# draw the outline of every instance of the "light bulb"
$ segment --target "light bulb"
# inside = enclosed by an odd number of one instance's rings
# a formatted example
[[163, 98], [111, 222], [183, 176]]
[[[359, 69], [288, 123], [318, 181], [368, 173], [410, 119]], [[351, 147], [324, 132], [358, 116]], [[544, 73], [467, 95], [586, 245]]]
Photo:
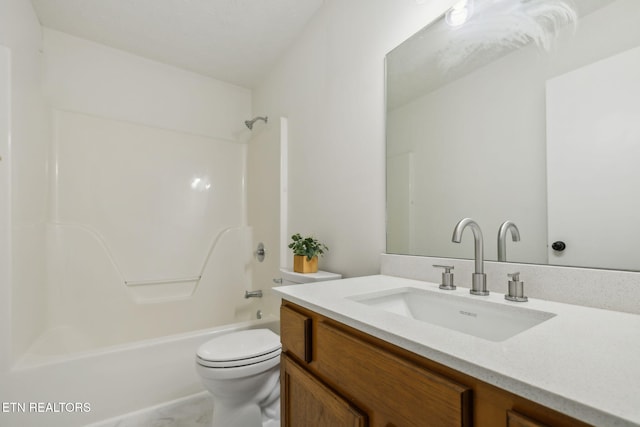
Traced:
[[469, 20], [473, 12], [473, 0], [462, 0], [455, 4], [449, 9], [445, 15], [445, 20], [449, 26], [453, 27], [457, 27], [462, 25]]

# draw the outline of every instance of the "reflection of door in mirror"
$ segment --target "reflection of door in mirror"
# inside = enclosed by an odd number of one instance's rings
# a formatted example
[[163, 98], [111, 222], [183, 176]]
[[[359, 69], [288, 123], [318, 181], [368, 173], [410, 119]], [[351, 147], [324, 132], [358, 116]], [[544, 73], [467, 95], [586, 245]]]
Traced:
[[640, 210], [639, 186], [640, 182], [640, 83], [640, 47], [627, 51], [547, 81], [547, 134], [548, 234], [549, 242], [560, 240], [566, 242], [566, 249], [560, 252], [549, 247], [549, 260], [553, 265], [599, 265], [620, 269], [637, 269], [640, 262], [640, 228], [637, 214]]

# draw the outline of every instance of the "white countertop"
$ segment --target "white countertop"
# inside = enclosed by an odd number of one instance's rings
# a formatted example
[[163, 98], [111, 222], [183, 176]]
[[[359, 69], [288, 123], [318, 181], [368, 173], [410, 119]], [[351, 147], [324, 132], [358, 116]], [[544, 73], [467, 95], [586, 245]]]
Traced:
[[[485, 297], [471, 296], [466, 288], [449, 291], [439, 290], [437, 284], [389, 276], [378, 275], [325, 282], [273, 288], [275, 292], [283, 298], [430, 359], [588, 423], [599, 426], [640, 426], [640, 316], [631, 314], [533, 299], [525, 303], [507, 302], [502, 294], [494, 293]], [[384, 311], [346, 298], [355, 295], [406, 287], [418, 288], [469, 298], [555, 313], [555, 317], [503, 341], [495, 342]]]

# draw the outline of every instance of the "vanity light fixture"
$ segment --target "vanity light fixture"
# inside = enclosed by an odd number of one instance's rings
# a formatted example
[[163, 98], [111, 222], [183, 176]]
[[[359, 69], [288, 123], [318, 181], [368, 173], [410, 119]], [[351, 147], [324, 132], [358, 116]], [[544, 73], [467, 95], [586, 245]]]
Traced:
[[474, 0], [461, 0], [455, 4], [446, 12], [445, 16], [445, 20], [448, 25], [452, 27], [457, 27], [462, 25], [470, 19], [473, 13], [473, 4]]
[[534, 44], [546, 51], [550, 51], [554, 41], [563, 27], [576, 27], [577, 13], [572, 0], [464, 0], [458, 2], [445, 13], [445, 25], [452, 29], [447, 36], [447, 42], [437, 53], [439, 68], [446, 72], [458, 67], [478, 67], [482, 64], [486, 64], [509, 52], [529, 44]]

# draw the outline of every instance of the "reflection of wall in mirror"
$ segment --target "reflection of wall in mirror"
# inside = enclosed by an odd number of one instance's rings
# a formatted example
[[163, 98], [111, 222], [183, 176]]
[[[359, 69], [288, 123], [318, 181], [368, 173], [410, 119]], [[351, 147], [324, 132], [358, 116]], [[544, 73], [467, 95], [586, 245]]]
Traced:
[[473, 258], [473, 240], [463, 241], [461, 245], [451, 244], [451, 233], [456, 222], [463, 217], [472, 217], [479, 223], [485, 236], [485, 255], [488, 260], [498, 259], [495, 237], [501, 223], [508, 219], [514, 221], [521, 231], [522, 240], [516, 243], [508, 241], [508, 261], [548, 263], [547, 228], [545, 83], [548, 79], [640, 44], [640, 26], [636, 25], [635, 17], [640, 16], [640, 2], [633, 0], [619, 0], [582, 18], [575, 35], [561, 37], [555, 51], [545, 56], [533, 46], [512, 53], [459, 79], [389, 111], [387, 117], [387, 156], [412, 151], [415, 157], [415, 250], [409, 254], [464, 258]]
[[414, 238], [415, 234], [414, 225], [414, 196], [413, 192], [414, 184], [413, 153], [402, 153], [387, 158], [387, 177], [394, 177], [387, 180], [387, 253], [411, 253], [414, 249]]
[[[544, 139], [544, 128], [529, 119], [544, 112], [544, 87], [542, 81], [538, 83], [538, 90], [521, 90], [521, 86], [530, 87], [539, 68], [522, 66], [524, 60], [530, 64], [535, 53], [517, 52], [394, 110], [388, 112], [387, 131], [394, 150], [415, 152], [415, 235], [415, 254], [473, 258], [473, 239], [463, 239], [462, 245], [451, 244], [451, 234], [457, 221], [465, 217], [475, 218], [485, 234], [485, 248], [487, 259], [497, 259], [497, 250], [494, 238], [501, 223], [508, 219], [515, 221], [523, 234], [521, 242], [509, 246], [510, 257], [520, 256], [524, 247], [539, 251], [522, 255], [537, 262], [546, 262], [546, 210], [544, 180], [544, 145], [538, 142]], [[518, 93], [518, 109], [504, 107], [514, 100], [513, 93]]]

